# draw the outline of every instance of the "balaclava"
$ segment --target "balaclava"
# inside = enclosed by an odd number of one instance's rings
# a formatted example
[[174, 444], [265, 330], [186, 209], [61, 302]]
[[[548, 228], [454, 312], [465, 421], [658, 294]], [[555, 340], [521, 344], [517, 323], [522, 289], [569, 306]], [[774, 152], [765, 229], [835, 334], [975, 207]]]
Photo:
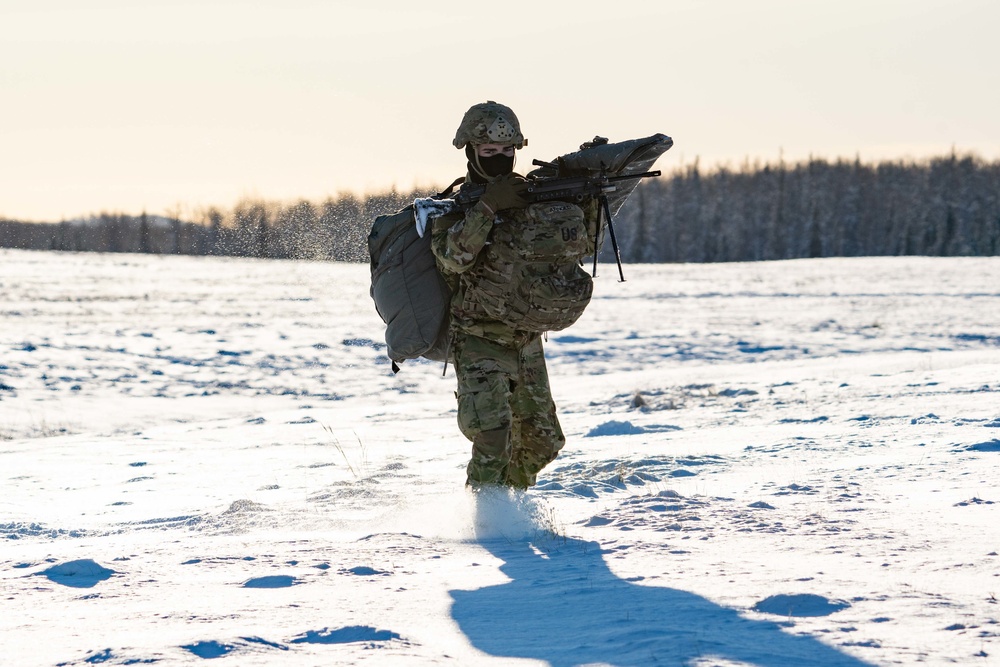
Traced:
[[512, 173], [514, 168], [515, 156], [508, 156], [502, 153], [498, 153], [492, 156], [484, 157], [478, 155], [475, 146], [468, 144], [465, 149], [468, 160], [469, 172], [475, 182], [484, 183], [496, 177]]

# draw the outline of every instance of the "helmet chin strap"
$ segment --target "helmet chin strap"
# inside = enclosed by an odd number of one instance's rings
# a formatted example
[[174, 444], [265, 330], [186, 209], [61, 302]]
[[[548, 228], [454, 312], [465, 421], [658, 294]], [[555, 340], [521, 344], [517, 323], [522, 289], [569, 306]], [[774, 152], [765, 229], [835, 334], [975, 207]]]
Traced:
[[487, 181], [491, 180], [491, 177], [485, 173], [485, 171], [480, 162], [479, 157], [478, 151], [473, 147], [473, 162], [471, 163], [473, 167], [476, 171], [479, 176]]

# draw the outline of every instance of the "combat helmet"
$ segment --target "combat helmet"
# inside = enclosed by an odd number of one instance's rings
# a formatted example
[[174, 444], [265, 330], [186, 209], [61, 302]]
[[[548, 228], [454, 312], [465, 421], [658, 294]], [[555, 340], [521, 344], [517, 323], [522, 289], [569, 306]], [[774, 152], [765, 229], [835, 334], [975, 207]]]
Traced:
[[468, 145], [476, 145], [488, 143], [511, 145], [519, 149], [528, 144], [521, 132], [518, 119], [512, 110], [508, 107], [493, 101], [473, 105], [464, 115], [453, 142], [456, 148], [462, 149]]

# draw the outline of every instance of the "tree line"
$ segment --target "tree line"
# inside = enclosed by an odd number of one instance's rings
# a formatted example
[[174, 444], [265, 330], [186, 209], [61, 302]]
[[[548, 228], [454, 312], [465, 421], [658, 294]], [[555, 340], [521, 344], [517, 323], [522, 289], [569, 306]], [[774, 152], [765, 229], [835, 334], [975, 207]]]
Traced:
[[974, 156], [951, 155], [924, 161], [863, 163], [859, 160], [811, 160], [794, 164], [744, 165], [741, 169], [719, 168], [704, 174], [696, 163], [670, 176], [644, 182], [623, 208], [616, 225], [625, 262], [707, 262], [772, 260], [815, 257], [921, 255], [948, 256], [1000, 256], [1000, 161], [988, 162]]
[[31, 223], [0, 219], [0, 247], [57, 251], [207, 255], [359, 262], [368, 260], [366, 239], [374, 216], [397, 210], [426, 193], [400, 193], [393, 191], [360, 198], [352, 194], [343, 194], [316, 204], [304, 199], [290, 204], [256, 199], [241, 200], [230, 211], [212, 207], [194, 214], [194, 221], [183, 221], [176, 217], [103, 213], [85, 219], [52, 223]]
[[[884, 161], [876, 163], [815, 159], [793, 164], [745, 164], [736, 169], [724, 167], [703, 171], [697, 162], [658, 179], [648, 179], [639, 186], [614, 221], [623, 259], [628, 262], [721, 262], [841, 256], [930, 255], [1000, 256], [1000, 162], [953, 154], [923, 161]], [[390, 192], [359, 197], [346, 192], [317, 204], [306, 200], [288, 203], [244, 199], [228, 210], [208, 207], [186, 222], [174, 217], [102, 213], [83, 220], [39, 224], [0, 219], [0, 247], [46, 250], [208, 255], [360, 262], [368, 261], [366, 239], [375, 215], [396, 211], [427, 191]], [[611, 255], [610, 243], [604, 243], [603, 255]]]

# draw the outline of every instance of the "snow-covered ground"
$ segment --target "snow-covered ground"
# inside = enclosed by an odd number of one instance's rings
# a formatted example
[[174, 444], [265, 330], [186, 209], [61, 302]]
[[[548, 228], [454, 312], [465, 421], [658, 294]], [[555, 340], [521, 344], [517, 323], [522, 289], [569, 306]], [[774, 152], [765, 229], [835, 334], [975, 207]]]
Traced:
[[550, 336], [547, 353], [568, 446], [525, 496], [475, 497], [462, 487], [469, 446], [455, 426], [453, 373], [433, 363], [409, 363], [394, 377], [383, 354], [382, 325], [370, 304], [366, 266], [227, 259], [0, 251], [0, 665], [197, 664], [214, 657], [235, 665], [757, 665], [1000, 665], [1000, 259], [862, 258], [750, 264], [625, 266], [627, 283], [617, 284], [614, 267], [604, 265], [593, 304], [576, 327]]

